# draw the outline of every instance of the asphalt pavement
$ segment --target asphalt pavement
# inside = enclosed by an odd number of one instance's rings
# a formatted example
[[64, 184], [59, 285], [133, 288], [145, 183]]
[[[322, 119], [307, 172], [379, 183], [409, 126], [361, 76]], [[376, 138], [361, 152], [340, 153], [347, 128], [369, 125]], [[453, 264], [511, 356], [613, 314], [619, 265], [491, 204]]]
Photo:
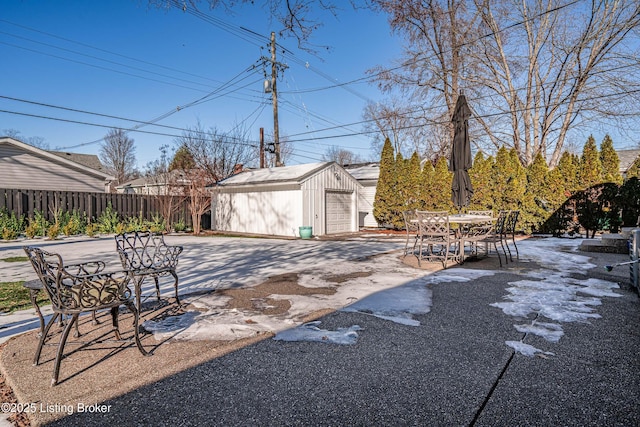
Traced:
[[[525, 356], [504, 345], [505, 340], [521, 340], [525, 335], [514, 330], [512, 319], [490, 305], [503, 298], [509, 283], [520, 279], [523, 270], [537, 267], [524, 261], [513, 263], [496, 274], [468, 282], [433, 283], [433, 305], [430, 313], [418, 317], [420, 327], [410, 327], [358, 313], [335, 312], [322, 319], [324, 327], [331, 330], [356, 324], [363, 328], [356, 345], [330, 345], [313, 342], [284, 342], [267, 339], [103, 403], [111, 407], [108, 413], [75, 414], [51, 425], [162, 425], [183, 426], [208, 425], [231, 426], [396, 426], [400, 425], [481, 426], [640, 426], [640, 300], [628, 283], [628, 269], [622, 266], [607, 274], [602, 265], [628, 260], [624, 256], [605, 254], [587, 254], [598, 267], [573, 275], [580, 279], [593, 278], [618, 281], [620, 298], [608, 298], [596, 309], [601, 318], [585, 323], [564, 323], [564, 337], [553, 345], [553, 355]], [[541, 337], [526, 337], [529, 344], [542, 346]], [[470, 268], [482, 268], [482, 262], [465, 264]]]

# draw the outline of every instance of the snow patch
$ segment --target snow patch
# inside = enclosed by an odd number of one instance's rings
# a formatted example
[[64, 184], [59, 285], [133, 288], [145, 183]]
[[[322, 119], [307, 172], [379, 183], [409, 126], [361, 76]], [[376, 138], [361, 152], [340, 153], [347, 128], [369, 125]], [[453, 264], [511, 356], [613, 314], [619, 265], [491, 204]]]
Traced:
[[322, 321], [315, 321], [306, 323], [294, 328], [278, 332], [273, 339], [280, 341], [304, 341], [328, 343], [332, 344], [351, 345], [356, 344], [358, 336], [357, 331], [362, 330], [359, 325], [354, 325], [348, 328], [339, 328], [335, 331], [331, 331], [318, 328]]
[[523, 355], [530, 357], [532, 357], [539, 353], [552, 356], [556, 354], [550, 352], [546, 352], [528, 344], [526, 344], [520, 341], [505, 341], [506, 345], [514, 349], [514, 351]]

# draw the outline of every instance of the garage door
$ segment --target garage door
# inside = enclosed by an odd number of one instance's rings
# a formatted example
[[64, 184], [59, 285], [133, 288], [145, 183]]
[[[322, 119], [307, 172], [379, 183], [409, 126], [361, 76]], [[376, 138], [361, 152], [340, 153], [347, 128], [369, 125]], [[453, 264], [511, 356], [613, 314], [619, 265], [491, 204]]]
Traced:
[[352, 193], [338, 192], [326, 192], [326, 234], [332, 234], [352, 231]]

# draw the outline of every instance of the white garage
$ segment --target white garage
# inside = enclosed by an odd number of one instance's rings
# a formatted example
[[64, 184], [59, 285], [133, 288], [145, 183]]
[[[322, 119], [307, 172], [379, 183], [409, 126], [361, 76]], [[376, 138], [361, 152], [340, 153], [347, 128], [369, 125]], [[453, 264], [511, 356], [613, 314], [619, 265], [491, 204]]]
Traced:
[[283, 236], [299, 236], [299, 226], [311, 226], [315, 235], [331, 234], [358, 231], [359, 195], [362, 187], [355, 178], [334, 162], [318, 163], [245, 171], [221, 181], [213, 188], [212, 205], [212, 230]]

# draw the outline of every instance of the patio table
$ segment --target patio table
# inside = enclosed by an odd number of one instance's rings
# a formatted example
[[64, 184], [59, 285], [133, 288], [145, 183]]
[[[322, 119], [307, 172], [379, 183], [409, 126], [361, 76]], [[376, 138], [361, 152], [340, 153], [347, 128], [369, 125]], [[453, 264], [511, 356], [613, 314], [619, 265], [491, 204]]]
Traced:
[[464, 249], [465, 237], [468, 237], [468, 232], [469, 228], [466, 229], [461, 226], [463, 225], [478, 224], [493, 222], [498, 218], [491, 216], [486, 215], [470, 214], [453, 214], [448, 216], [450, 223], [458, 224], [457, 231], [461, 240], [460, 244], [459, 253], [459, 258], [461, 263], [464, 262]]

